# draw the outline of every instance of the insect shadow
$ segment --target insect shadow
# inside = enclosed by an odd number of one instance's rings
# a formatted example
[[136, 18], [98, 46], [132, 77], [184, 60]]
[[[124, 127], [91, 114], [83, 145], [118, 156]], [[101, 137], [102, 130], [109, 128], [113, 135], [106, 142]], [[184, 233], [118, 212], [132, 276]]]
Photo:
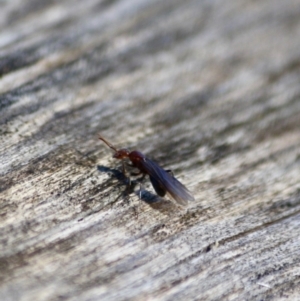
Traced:
[[130, 181], [128, 177], [126, 177], [120, 170], [101, 165], [97, 166], [98, 171], [110, 175], [111, 179], [112, 180], [116, 179], [118, 181], [117, 186], [119, 188], [126, 187], [119, 194], [113, 202], [110, 202], [110, 206], [116, 203], [122, 198], [126, 200], [130, 200], [130, 194], [134, 194], [138, 196], [140, 200], [148, 204], [154, 209], [164, 212], [166, 211], [168, 214], [172, 212], [172, 206], [174, 211], [178, 211], [178, 207], [169, 200], [167, 200], [149, 191], [142, 189], [142, 183], [146, 180], [143, 176]]

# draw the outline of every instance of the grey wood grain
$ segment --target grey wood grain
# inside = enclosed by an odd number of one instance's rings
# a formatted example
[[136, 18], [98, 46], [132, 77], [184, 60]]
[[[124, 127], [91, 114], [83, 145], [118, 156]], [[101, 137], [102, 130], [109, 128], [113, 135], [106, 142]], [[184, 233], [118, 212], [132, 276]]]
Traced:
[[[0, 290], [2, 300], [300, 300], [300, 0], [279, 1], [221, 0], [202, 1], [184, 0], [148, 1], [144, 0], [118, 1], [75, 0], [45, 1], [1, 1], [0, 23]], [[170, 170], [193, 192], [196, 200], [183, 209], [169, 199], [157, 197], [148, 181], [144, 181], [141, 201], [138, 184], [129, 192], [119, 164], [111, 158], [111, 151], [96, 138], [99, 132], [117, 146], [140, 150]]]

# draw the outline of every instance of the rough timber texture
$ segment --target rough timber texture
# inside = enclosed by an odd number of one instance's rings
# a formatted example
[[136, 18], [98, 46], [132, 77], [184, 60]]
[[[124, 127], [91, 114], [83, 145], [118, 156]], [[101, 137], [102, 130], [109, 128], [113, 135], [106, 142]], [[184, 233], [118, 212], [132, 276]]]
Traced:
[[[0, 14], [0, 164], [0, 301], [31, 300], [85, 300], [300, 300], [300, 1], [267, 0], [263, 1], [239, 0], [165, 0], [161, 1], [135, 0], [126, 1], [72, 0], [60, 1], [2, 0]], [[156, 197], [148, 181], [144, 183], [141, 202], [138, 197], [139, 185], [127, 193], [124, 179], [119, 171], [120, 164], [111, 159], [111, 152], [97, 138], [97, 133], [101, 133], [118, 146], [137, 148], [169, 169], [194, 193], [196, 200], [187, 208], [179, 208], [173, 201]]]

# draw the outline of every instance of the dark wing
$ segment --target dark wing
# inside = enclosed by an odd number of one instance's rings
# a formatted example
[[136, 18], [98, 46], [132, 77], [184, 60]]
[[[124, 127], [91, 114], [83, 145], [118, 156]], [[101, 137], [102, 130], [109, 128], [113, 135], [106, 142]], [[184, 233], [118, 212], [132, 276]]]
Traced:
[[150, 175], [149, 177], [153, 187], [158, 195], [162, 197], [164, 197], [166, 193], [166, 192], [165, 188], [161, 185], [159, 181], [158, 181], [153, 177]]
[[158, 195], [164, 196], [166, 192], [177, 202], [182, 205], [187, 205], [188, 201], [194, 201], [194, 198], [187, 188], [173, 176], [166, 171], [153, 161], [147, 158], [145, 158], [139, 162], [142, 166], [145, 171], [149, 174], [151, 182], [154, 188]]

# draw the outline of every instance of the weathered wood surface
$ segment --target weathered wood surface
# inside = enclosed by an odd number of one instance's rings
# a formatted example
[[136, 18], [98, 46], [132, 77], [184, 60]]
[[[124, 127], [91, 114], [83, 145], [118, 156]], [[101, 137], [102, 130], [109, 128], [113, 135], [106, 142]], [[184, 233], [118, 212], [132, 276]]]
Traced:
[[[219, 1], [166, 0], [162, 1], [131, 0], [127, 1], [42, 1], [1, 1], [0, 20], [0, 107], [1, 171], [0, 218], [0, 290], [1, 300], [300, 300], [300, 19], [300, 1]], [[142, 201], [138, 198], [138, 187], [127, 196], [124, 183], [117, 171], [120, 165], [112, 160], [110, 151], [97, 139], [97, 133], [101, 133], [117, 145], [139, 149], [167, 168], [172, 168], [177, 177], [193, 191], [196, 199], [187, 209], [180, 209], [173, 202], [156, 198], [148, 181], [144, 185]]]

